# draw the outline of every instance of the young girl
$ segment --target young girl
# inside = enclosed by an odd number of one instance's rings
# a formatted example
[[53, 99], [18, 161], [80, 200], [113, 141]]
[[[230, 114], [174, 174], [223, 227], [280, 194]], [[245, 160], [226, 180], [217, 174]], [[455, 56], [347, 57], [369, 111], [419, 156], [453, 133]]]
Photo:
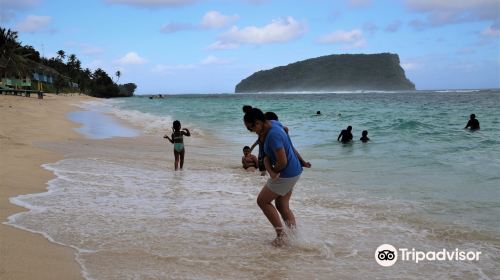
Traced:
[[179, 158], [180, 160], [180, 168], [182, 171], [184, 160], [185, 150], [183, 141], [183, 137], [184, 135], [189, 137], [190, 133], [188, 129], [186, 128], [185, 128], [181, 130], [181, 125], [180, 121], [176, 120], [173, 123], [173, 133], [171, 134], [171, 138], [166, 135], [164, 137], [174, 144], [175, 171], [176, 170], [178, 170], [179, 162]]

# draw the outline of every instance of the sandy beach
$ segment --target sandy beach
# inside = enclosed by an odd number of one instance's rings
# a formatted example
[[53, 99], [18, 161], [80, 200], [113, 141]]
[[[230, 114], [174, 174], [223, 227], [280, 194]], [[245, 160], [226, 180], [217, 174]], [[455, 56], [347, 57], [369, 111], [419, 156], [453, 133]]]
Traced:
[[[76, 108], [71, 105], [91, 98], [86, 96], [56, 96], [48, 93], [42, 101], [35, 96], [30, 98], [0, 95], [0, 211], [0, 218], [3, 223], [9, 216], [27, 210], [10, 203], [8, 198], [23, 194], [45, 192], [47, 181], [53, 178], [53, 174], [40, 166], [44, 163], [55, 162], [64, 156], [36, 147], [38, 142], [50, 141], [69, 140], [81, 137], [72, 129], [78, 125], [70, 122], [65, 115]], [[74, 257], [75, 251], [71, 248], [52, 243], [42, 235], [28, 232], [0, 223], [0, 279], [82, 279], [80, 268]]]

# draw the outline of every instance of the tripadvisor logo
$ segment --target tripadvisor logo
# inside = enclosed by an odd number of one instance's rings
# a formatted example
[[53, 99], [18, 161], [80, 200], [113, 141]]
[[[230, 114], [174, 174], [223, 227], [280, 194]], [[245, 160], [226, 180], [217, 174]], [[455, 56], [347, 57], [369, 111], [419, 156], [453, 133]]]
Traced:
[[476, 251], [465, 251], [457, 249], [451, 250], [444, 249], [437, 251], [427, 251], [427, 252], [416, 250], [413, 247], [411, 250], [407, 248], [401, 248], [397, 249], [393, 246], [389, 244], [382, 244], [375, 251], [375, 259], [378, 264], [385, 267], [389, 267], [395, 264], [398, 259], [398, 254], [401, 261], [409, 261], [414, 262], [417, 264], [422, 261], [479, 261], [480, 252]]
[[397, 260], [397, 251], [395, 247], [389, 244], [383, 244], [378, 247], [375, 252], [375, 259], [379, 265], [386, 267], [387, 267], [391, 266], [395, 264]]

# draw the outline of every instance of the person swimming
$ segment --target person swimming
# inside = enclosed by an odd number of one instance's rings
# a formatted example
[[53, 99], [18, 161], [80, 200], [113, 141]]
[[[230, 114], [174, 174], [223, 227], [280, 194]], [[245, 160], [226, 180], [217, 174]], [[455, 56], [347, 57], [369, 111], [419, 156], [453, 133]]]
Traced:
[[188, 138], [191, 134], [187, 128], [185, 128], [181, 130], [181, 125], [180, 121], [177, 120], [173, 122], [173, 133], [171, 134], [171, 138], [166, 135], [163, 137], [168, 140], [173, 144], [174, 144], [174, 157], [175, 161], [174, 166], [175, 170], [178, 170], [179, 166], [179, 162], [180, 164], [180, 169], [182, 170], [184, 162], [185, 149], [183, 141], [183, 136], [187, 136]]
[[475, 130], [479, 130], [480, 128], [480, 124], [478, 120], [476, 118], [475, 114], [471, 114], [469, 120], [464, 128], [464, 129], [471, 128], [469, 129], [473, 131]]
[[371, 139], [369, 138], [368, 137], [368, 132], [367, 130], [363, 130], [362, 133], [362, 138], [361, 136], [360, 140], [365, 143]]

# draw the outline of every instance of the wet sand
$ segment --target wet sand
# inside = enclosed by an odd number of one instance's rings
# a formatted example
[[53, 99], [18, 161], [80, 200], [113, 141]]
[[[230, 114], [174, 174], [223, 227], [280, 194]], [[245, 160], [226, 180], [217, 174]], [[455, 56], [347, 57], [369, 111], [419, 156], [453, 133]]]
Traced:
[[[72, 129], [78, 126], [66, 119], [66, 114], [77, 109], [72, 105], [92, 98], [85, 96], [56, 96], [48, 93], [42, 101], [35, 97], [28, 98], [17, 96], [0, 95], [0, 221], [5, 222], [9, 216], [27, 209], [9, 203], [9, 198], [22, 194], [44, 192], [47, 187], [46, 183], [54, 177], [52, 173], [42, 168], [41, 164], [61, 160], [63, 155], [39, 148], [37, 143], [76, 139], [81, 137]], [[80, 267], [74, 258], [75, 253], [73, 249], [50, 242], [42, 235], [21, 230], [4, 224], [0, 224], [0, 279], [83, 279]]]

